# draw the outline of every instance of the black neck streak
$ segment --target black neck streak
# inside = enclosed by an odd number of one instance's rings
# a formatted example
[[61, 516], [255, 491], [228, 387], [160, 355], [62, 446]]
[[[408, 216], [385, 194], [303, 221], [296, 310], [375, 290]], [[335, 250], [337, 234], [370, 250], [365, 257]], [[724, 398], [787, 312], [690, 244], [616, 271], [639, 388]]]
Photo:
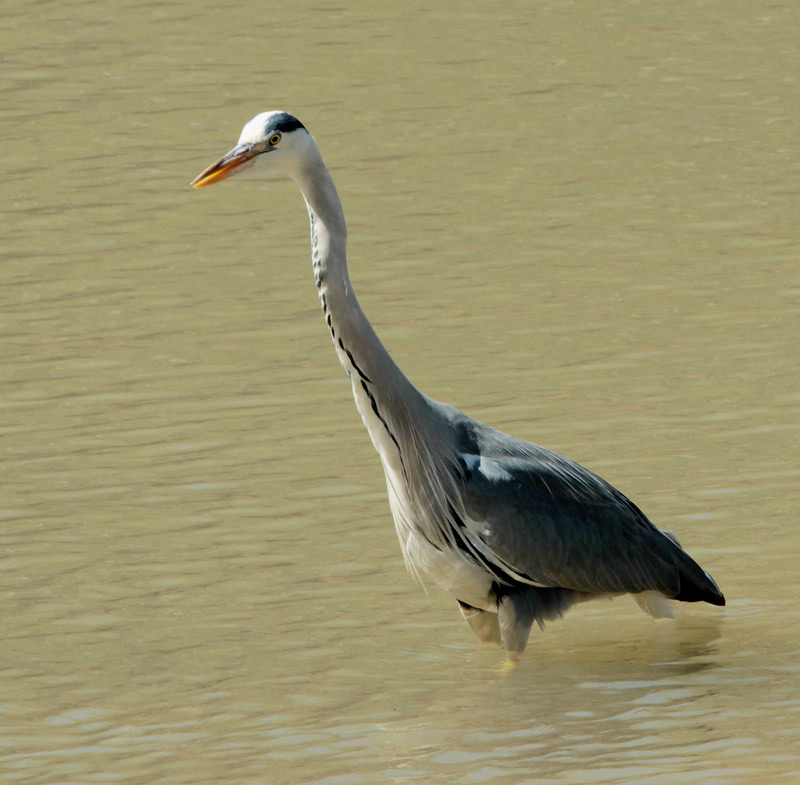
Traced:
[[319, 249], [318, 234], [315, 215], [311, 212], [310, 217], [311, 230], [312, 264], [315, 280], [326, 323], [335, 345], [345, 353], [351, 367], [358, 374], [363, 391], [368, 398], [373, 412], [382, 424], [400, 454], [402, 464], [402, 455], [398, 441], [392, 432], [385, 417], [381, 413], [378, 407], [377, 401], [369, 386], [373, 383], [370, 378], [361, 368], [356, 361], [351, 350], [346, 346], [341, 335], [337, 338], [336, 329], [333, 323], [332, 315], [329, 310], [325, 289], [326, 273]]

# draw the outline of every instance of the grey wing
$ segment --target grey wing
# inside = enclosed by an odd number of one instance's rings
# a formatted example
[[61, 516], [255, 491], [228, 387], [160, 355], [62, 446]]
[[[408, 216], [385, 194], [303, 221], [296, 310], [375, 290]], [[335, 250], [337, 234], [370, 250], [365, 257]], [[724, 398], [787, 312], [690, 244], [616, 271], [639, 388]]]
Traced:
[[672, 598], [688, 601], [703, 600], [719, 605], [724, 601], [715, 583], [675, 541], [656, 528], [634, 504], [605, 481], [584, 468], [548, 450], [487, 429], [474, 444], [475, 451], [464, 453], [461, 458], [463, 506], [470, 538], [512, 581], [567, 589], [594, 594], [636, 593], [655, 589]]

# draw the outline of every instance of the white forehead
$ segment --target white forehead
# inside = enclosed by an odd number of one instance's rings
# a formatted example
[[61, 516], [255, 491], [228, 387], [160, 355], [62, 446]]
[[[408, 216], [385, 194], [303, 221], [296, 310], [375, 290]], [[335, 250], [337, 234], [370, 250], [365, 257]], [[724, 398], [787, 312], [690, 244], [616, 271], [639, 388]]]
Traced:
[[245, 124], [240, 135], [239, 143], [250, 143], [259, 141], [264, 138], [265, 130], [268, 120], [281, 112], [265, 112], [256, 116]]

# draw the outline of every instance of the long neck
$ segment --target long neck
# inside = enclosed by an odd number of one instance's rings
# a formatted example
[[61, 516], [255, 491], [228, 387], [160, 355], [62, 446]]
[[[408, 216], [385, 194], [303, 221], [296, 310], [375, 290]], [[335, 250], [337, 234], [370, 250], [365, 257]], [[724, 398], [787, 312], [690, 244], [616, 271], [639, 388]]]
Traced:
[[393, 444], [399, 453], [401, 439], [399, 430], [405, 431], [414, 417], [425, 419], [424, 414], [431, 409], [428, 401], [405, 377], [382, 344], [358, 303], [349, 279], [346, 261], [346, 225], [340, 200], [330, 174], [317, 152], [296, 179], [307, 204], [311, 226], [312, 261], [316, 283], [326, 322], [341, 362], [351, 379], [356, 403], [375, 446], [384, 459], [391, 458]]

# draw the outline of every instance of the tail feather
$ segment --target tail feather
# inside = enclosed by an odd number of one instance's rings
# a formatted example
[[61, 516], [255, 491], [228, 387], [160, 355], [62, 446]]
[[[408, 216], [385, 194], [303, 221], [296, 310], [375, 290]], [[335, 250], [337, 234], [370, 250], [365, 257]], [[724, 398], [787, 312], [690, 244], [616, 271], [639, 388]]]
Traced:
[[659, 591], [647, 591], [632, 595], [640, 608], [654, 618], [673, 618], [674, 616], [671, 600]]

